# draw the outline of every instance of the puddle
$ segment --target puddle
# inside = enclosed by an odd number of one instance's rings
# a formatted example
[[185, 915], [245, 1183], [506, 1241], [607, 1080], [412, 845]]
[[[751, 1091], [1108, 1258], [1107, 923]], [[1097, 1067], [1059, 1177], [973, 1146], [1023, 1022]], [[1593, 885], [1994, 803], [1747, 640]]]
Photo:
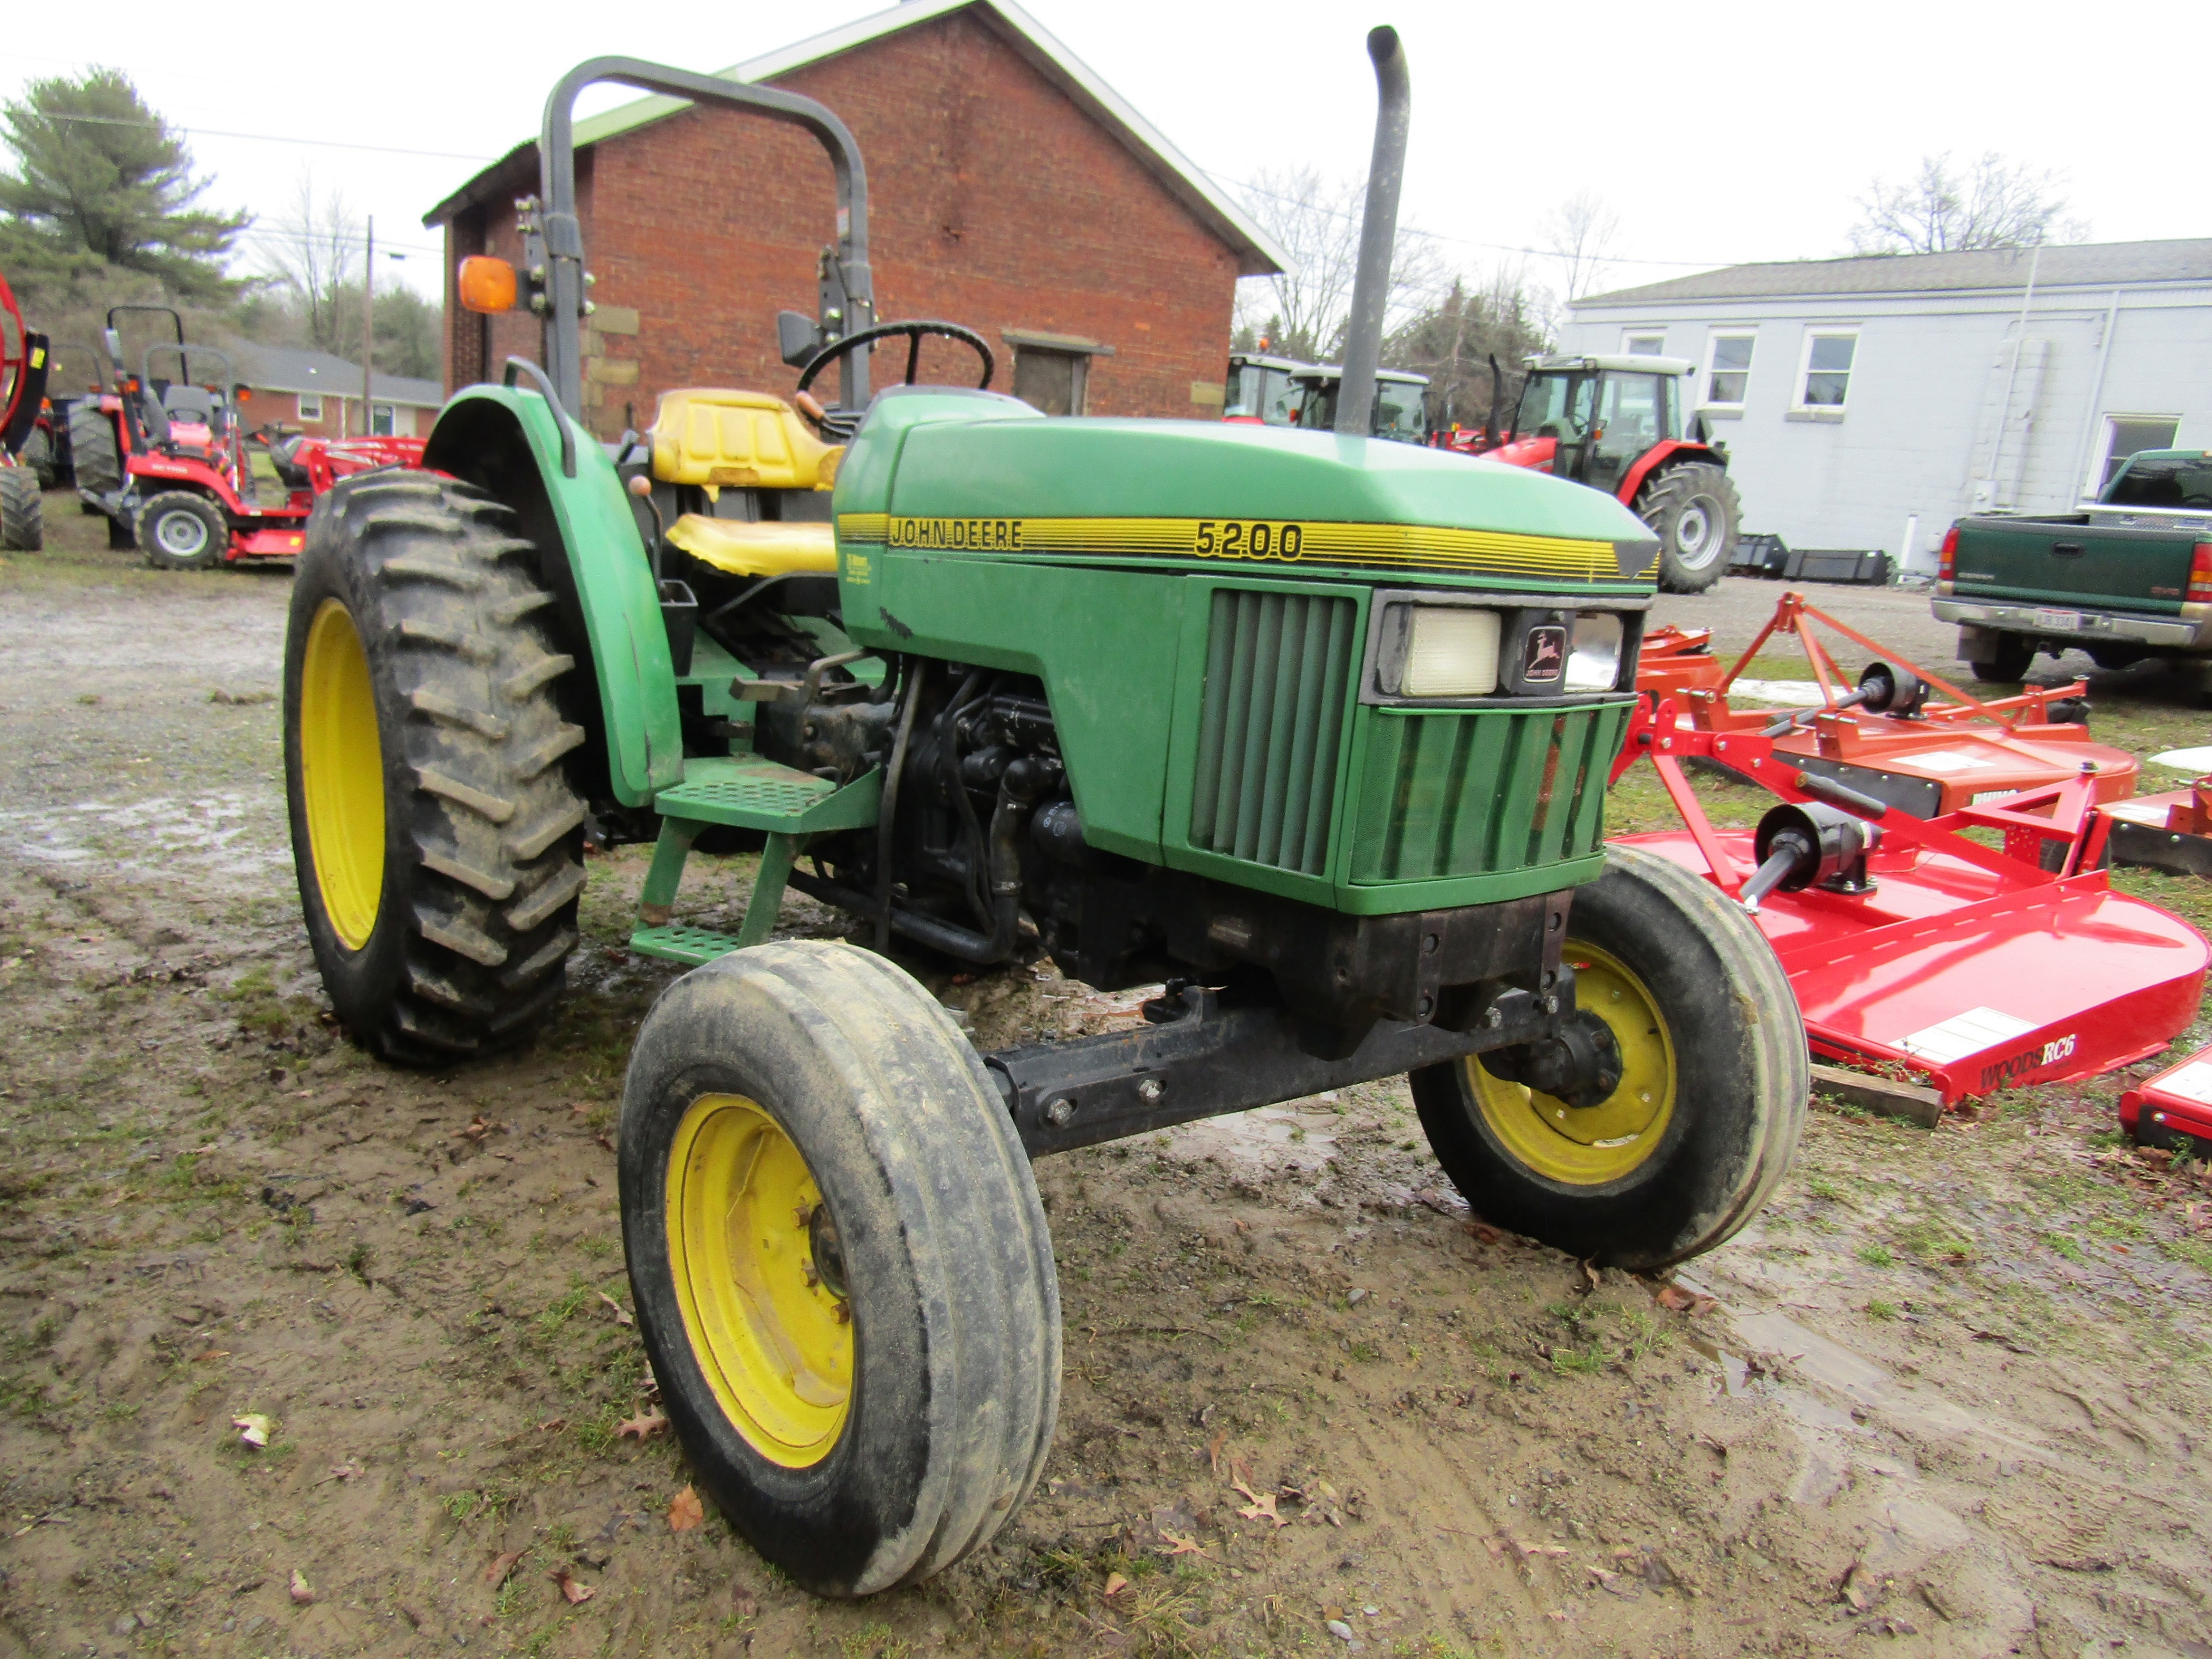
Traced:
[[1300, 1111], [1293, 1102], [1200, 1121], [1174, 1128], [1163, 1155], [1184, 1163], [1216, 1162], [1233, 1170], [1268, 1173], [1290, 1170], [1315, 1174], [1328, 1165], [1336, 1156], [1338, 1115], [1326, 1109]]
[[155, 796], [132, 802], [79, 801], [64, 807], [0, 812], [0, 844], [29, 861], [75, 866], [98, 860], [132, 872], [167, 872], [183, 866], [235, 878], [255, 878], [290, 860], [283, 816], [267, 802], [235, 791], [193, 797]]

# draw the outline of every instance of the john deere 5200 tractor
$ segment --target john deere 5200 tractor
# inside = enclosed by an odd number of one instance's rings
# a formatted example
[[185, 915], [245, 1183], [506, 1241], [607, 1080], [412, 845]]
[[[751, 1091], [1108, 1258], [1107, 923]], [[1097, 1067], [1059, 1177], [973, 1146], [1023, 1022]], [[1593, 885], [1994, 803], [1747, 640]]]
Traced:
[[[521, 1040], [554, 1008], [577, 937], [586, 832], [654, 843], [632, 950], [687, 965], [638, 1032], [619, 1128], [620, 1198], [637, 1321], [677, 1432], [716, 1504], [759, 1551], [821, 1594], [860, 1595], [930, 1575], [989, 1539], [1034, 1483], [1052, 1438], [1060, 1374], [1056, 1277], [1030, 1160], [1044, 1154], [1404, 1073], [1441, 1165], [1483, 1217], [1588, 1257], [1652, 1267], [1710, 1249], [1755, 1211], [1794, 1147], [1808, 1085], [1804, 1043], [1786, 979], [1748, 920], [1706, 881], [1601, 841], [1607, 766], [1620, 744], [1656, 546], [1617, 501], [1564, 481], [1360, 436], [1173, 421], [1048, 418], [992, 390], [988, 346], [954, 324], [872, 322], [862, 159], [838, 118], [807, 99], [623, 59], [573, 70], [550, 99], [523, 270], [474, 264], [461, 280], [474, 305], [529, 304], [544, 316], [544, 360], [456, 394], [438, 419], [423, 465], [343, 481], [320, 507], [298, 569], [285, 666], [288, 784], [300, 887], [318, 962], [340, 1018], [390, 1059], [442, 1065]], [[577, 91], [599, 80], [796, 122], [823, 142], [837, 176], [837, 241], [822, 260], [820, 322], [785, 315], [795, 395], [696, 388], [664, 394], [650, 433], [604, 447], [575, 422], [586, 285], [569, 116]], [[1102, 990], [1162, 984], [1138, 1030], [984, 1054], [884, 949], [987, 965], [1040, 953]], [[736, 936], [686, 925], [681, 877], [748, 836], [765, 850]], [[787, 884], [851, 912], [876, 948], [769, 937]], [[920, 339], [933, 333], [974, 351], [975, 386], [913, 385]], [[904, 338], [907, 383], [869, 396], [869, 347]], [[1402, 133], [1403, 57], [1381, 30], [1370, 46]], [[834, 364], [842, 395], [825, 409], [811, 387]]]

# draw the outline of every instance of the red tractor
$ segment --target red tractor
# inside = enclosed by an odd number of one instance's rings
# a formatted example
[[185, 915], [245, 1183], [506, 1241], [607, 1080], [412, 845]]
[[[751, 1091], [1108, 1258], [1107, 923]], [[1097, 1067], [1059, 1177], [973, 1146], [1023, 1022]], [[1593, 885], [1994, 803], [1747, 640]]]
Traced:
[[1660, 538], [1659, 583], [1663, 591], [1681, 593], [1702, 592], [1727, 571], [1736, 544], [1741, 508], [1724, 448], [1705, 436], [1701, 420], [1684, 418], [1684, 381], [1694, 370], [1687, 361], [1653, 356], [1554, 355], [1529, 357], [1510, 425], [1500, 425], [1504, 383], [1492, 358], [1493, 406], [1490, 421], [1483, 428], [1449, 428], [1431, 437], [1436, 446], [1554, 474], [1612, 494], [1651, 526]]
[[43, 500], [39, 473], [21, 459], [23, 449], [34, 427], [43, 397], [48, 367], [46, 337], [28, 330], [4, 277], [0, 276], [0, 549], [37, 551], [43, 544]]
[[[385, 466], [419, 465], [423, 445], [413, 438], [371, 437], [333, 441], [312, 440], [269, 426], [247, 434], [237, 417], [241, 394], [227, 353], [182, 342], [179, 319], [177, 339], [148, 347], [137, 377], [125, 375], [112, 311], [106, 341], [118, 390], [70, 411], [80, 496], [111, 520], [111, 545], [137, 545], [157, 569], [194, 570], [262, 558], [292, 558], [301, 550], [314, 501], [340, 477]], [[160, 378], [155, 365], [168, 353], [176, 357], [177, 379]], [[186, 377], [197, 365], [201, 384]]]
[[1297, 397], [1291, 377], [1314, 367], [1304, 362], [1257, 352], [1232, 352], [1228, 361], [1224, 419], [1229, 422], [1290, 426], [1297, 424]]

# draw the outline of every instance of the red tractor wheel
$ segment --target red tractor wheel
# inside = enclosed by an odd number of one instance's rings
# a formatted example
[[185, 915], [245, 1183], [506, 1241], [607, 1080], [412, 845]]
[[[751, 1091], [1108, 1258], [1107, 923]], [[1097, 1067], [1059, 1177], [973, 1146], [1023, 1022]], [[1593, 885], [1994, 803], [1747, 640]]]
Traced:
[[230, 544], [230, 529], [221, 508], [203, 496], [185, 490], [170, 490], [152, 496], [139, 511], [136, 522], [137, 542], [152, 568], [176, 571], [197, 571], [217, 568], [223, 563]]

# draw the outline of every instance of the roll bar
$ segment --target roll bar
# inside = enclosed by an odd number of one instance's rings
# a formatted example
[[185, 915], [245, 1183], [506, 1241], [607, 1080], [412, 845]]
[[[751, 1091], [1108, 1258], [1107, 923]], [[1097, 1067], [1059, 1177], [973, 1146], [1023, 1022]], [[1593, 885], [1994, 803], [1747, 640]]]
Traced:
[[[872, 283], [869, 263], [865, 168], [857, 143], [840, 118], [823, 105], [803, 96], [622, 57], [602, 57], [581, 63], [559, 80], [548, 98], [539, 148], [542, 206], [524, 221], [526, 261], [533, 286], [541, 284], [547, 302], [543, 330], [545, 367], [562, 406], [581, 409], [581, 323], [585, 303], [582, 239], [577, 215], [573, 111], [577, 94], [588, 85], [606, 81], [689, 101], [734, 106], [804, 127], [821, 143], [834, 168], [837, 196], [837, 244], [834, 261], [825, 260], [820, 280], [823, 329], [830, 341], [873, 324]], [[856, 352], [847, 359], [842, 400], [849, 407], [863, 406], [867, 399], [866, 355]]]

